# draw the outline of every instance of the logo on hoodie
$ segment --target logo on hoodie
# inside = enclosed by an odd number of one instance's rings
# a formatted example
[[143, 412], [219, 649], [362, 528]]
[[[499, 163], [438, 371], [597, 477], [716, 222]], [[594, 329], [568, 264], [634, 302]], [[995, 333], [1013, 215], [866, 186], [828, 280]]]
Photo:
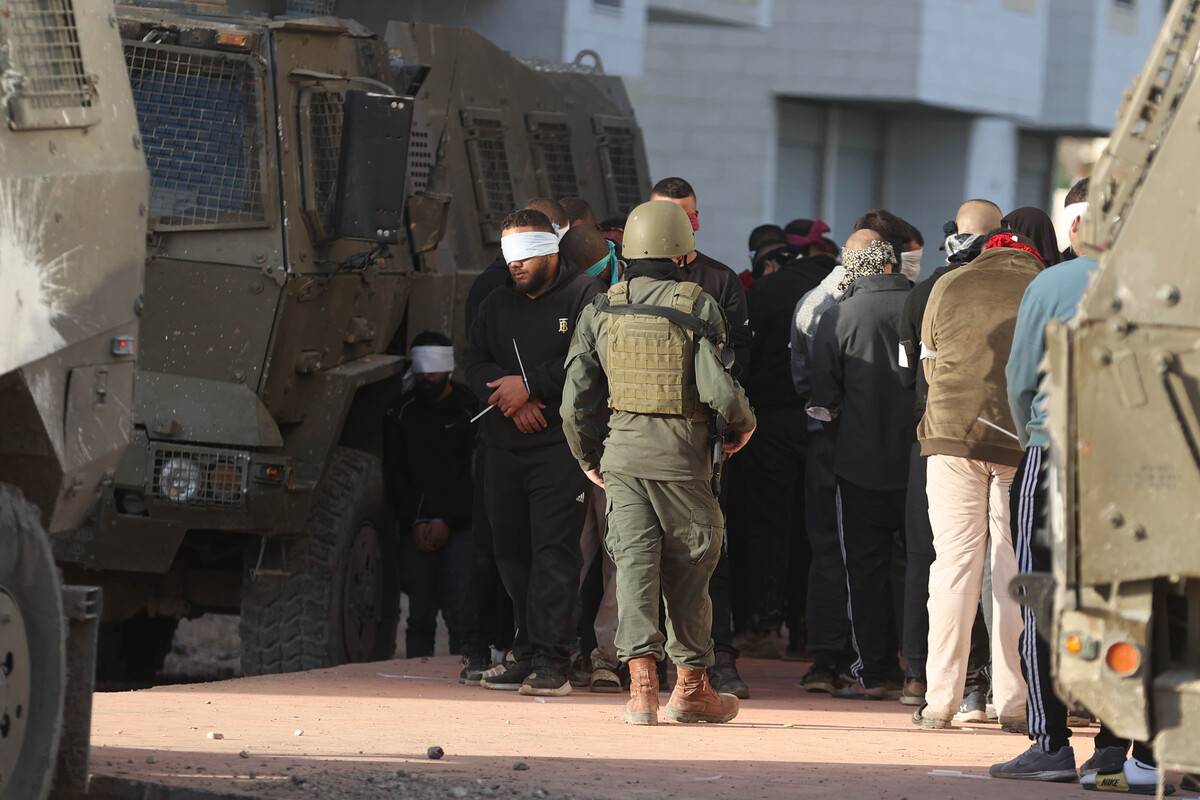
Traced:
[[559, 318], [558, 322], [560, 327], [558, 329], [559, 333], [567, 333], [569, 326], [569, 322], [568, 318]]

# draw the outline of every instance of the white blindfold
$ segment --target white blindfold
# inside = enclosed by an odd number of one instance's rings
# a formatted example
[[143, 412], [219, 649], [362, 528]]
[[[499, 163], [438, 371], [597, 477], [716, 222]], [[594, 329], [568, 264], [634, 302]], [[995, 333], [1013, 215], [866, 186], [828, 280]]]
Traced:
[[519, 262], [530, 258], [559, 253], [559, 238], [555, 233], [538, 231], [509, 233], [501, 238], [501, 247], [505, 263]]
[[454, 348], [450, 346], [431, 346], [414, 346], [410, 353], [412, 360], [411, 372], [415, 374], [425, 374], [449, 372], [454, 372]]

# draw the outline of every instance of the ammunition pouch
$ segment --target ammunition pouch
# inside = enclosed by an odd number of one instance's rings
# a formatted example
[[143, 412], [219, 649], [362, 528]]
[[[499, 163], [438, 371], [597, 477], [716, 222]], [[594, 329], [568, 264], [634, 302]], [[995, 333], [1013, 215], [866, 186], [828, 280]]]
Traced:
[[699, 285], [680, 281], [673, 290], [670, 305], [629, 303], [629, 282], [622, 282], [595, 300], [596, 311], [614, 315], [608, 331], [606, 370], [608, 374], [610, 408], [635, 413], [668, 415], [707, 421], [712, 414], [700, 403], [695, 383], [695, 354], [698, 341], [704, 337], [715, 343], [719, 340], [719, 328], [695, 316], [695, 307], [703, 291]]

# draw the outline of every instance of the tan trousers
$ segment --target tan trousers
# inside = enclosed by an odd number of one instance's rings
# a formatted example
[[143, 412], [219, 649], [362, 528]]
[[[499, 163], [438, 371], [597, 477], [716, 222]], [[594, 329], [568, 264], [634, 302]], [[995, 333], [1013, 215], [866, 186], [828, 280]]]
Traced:
[[1025, 720], [1026, 685], [1020, 668], [1019, 641], [1023, 626], [1020, 608], [1007, 590], [1017, 568], [1010, 528], [1010, 490], [1017, 468], [995, 463], [952, 456], [934, 455], [929, 458], [926, 486], [936, 559], [929, 572], [929, 652], [927, 667], [926, 717], [949, 719], [958, 711], [963, 695], [972, 627], [980, 597], [986, 551], [991, 553], [993, 622], [991, 633], [992, 681], [994, 704], [1003, 722]]

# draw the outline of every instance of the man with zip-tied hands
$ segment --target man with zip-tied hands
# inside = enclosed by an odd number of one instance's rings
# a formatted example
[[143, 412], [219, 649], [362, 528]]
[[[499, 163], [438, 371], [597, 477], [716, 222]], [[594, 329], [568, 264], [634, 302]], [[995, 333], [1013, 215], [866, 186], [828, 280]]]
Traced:
[[517, 629], [513, 647], [513, 661], [502, 673], [485, 677], [481, 684], [486, 689], [517, 691], [524, 695], [559, 696], [571, 693], [568, 670], [574, 637], [573, 611], [577, 600], [581, 557], [578, 539], [586, 510], [581, 498], [588, 482], [577, 470], [564, 439], [559, 410], [565, 376], [565, 360], [579, 311], [604, 288], [596, 279], [568, 267], [558, 254], [559, 239], [550, 220], [538, 210], [524, 209], [511, 214], [501, 225], [501, 246], [510, 277], [506, 285], [493, 291], [481, 304], [472, 326], [465, 356], [467, 384], [491, 409], [479, 419], [486, 448], [485, 505], [493, 527], [496, 562], [504, 585], [513, 602]]

